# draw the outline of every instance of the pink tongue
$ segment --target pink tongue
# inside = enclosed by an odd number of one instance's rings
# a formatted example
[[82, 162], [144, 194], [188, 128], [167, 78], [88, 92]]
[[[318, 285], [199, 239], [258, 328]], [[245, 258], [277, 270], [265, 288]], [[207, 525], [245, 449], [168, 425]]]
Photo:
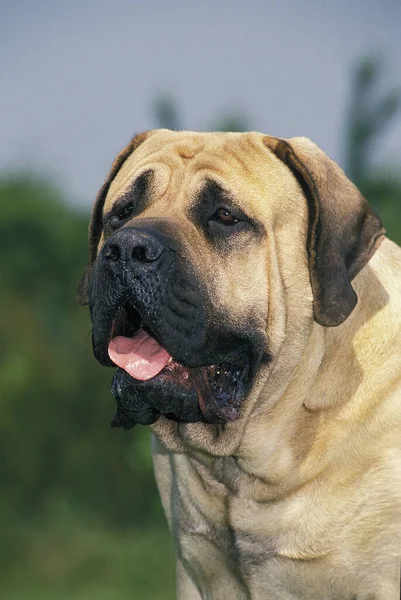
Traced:
[[115, 364], [123, 369], [132, 377], [138, 380], [145, 381], [154, 377], [164, 368], [171, 358], [169, 353], [152, 337], [141, 329], [131, 338], [121, 336], [113, 337], [109, 343], [108, 350], [110, 358]]

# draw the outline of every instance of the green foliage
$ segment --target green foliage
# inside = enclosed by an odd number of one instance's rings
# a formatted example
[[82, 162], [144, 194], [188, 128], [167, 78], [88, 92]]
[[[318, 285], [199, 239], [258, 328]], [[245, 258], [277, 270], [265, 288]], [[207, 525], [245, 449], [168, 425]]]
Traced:
[[232, 112], [234, 113], [230, 113], [224, 117], [217, 120], [216, 122], [211, 128], [212, 131], [233, 132], [242, 132], [247, 131], [250, 129], [247, 118], [242, 114]]
[[180, 118], [178, 106], [170, 97], [162, 95], [157, 98], [154, 104], [154, 115], [157, 128], [164, 128], [176, 131], [182, 129], [180, 125]]
[[346, 172], [381, 217], [390, 237], [401, 244], [401, 178], [396, 172], [396, 167], [378, 167], [374, 162], [375, 149], [383, 135], [399, 112], [401, 108], [401, 90], [393, 88], [385, 92], [381, 91], [384, 70], [383, 65], [378, 59], [370, 57], [360, 61], [352, 73], [350, 102], [346, 127], [345, 143], [346, 147]]
[[372, 174], [361, 181], [359, 187], [363, 195], [368, 199], [370, 203], [382, 219], [384, 225], [388, 236], [399, 244], [401, 244], [401, 178], [392, 170], [380, 168], [375, 170]]
[[[38, 549], [45, 534], [55, 546], [53, 560], [68, 564], [76, 555], [87, 561], [107, 562], [110, 558], [109, 539], [118, 557], [118, 536], [128, 535], [121, 542], [131, 558], [139, 562], [143, 552], [134, 542], [138, 534], [146, 547], [140, 567], [135, 567], [141, 574], [138, 580], [144, 582], [148, 573], [150, 587], [157, 591], [157, 586], [143, 561], [149, 552], [172, 590], [172, 559], [166, 561], [161, 549], [170, 543], [151, 468], [149, 432], [140, 427], [129, 433], [108, 427], [114, 411], [114, 401], [109, 391], [112, 371], [100, 367], [91, 356], [89, 313], [75, 302], [76, 287], [85, 265], [88, 214], [75, 213], [62, 199], [59, 193], [45, 182], [22, 176], [0, 180], [0, 242], [1, 264], [0, 327], [2, 342], [0, 349], [0, 446], [3, 459], [0, 463], [1, 554], [0, 574], [6, 583], [13, 568], [26, 568], [26, 574], [44, 590], [54, 577], [69, 587], [69, 576], [73, 577], [76, 590], [86, 582], [75, 573], [79, 566], [64, 569], [59, 577], [49, 569], [40, 576], [36, 572]], [[89, 545], [85, 530], [90, 528], [104, 546]], [[65, 514], [75, 535], [70, 544]], [[116, 557], [113, 566], [109, 568], [111, 579], [113, 569], [122, 570]], [[93, 573], [93, 580], [104, 579], [105, 575]], [[148, 539], [143, 531], [156, 532]], [[131, 536], [132, 548], [128, 550], [128, 540]], [[127, 572], [136, 572], [127, 564]]]
[[82, 519], [77, 511], [72, 514], [61, 505], [58, 513], [49, 515], [37, 523], [25, 525], [23, 531], [14, 533], [24, 545], [23, 552], [19, 549], [4, 575], [1, 584], [1, 597], [10, 600], [121, 600], [143, 599], [150, 600], [171, 600], [175, 597], [173, 579], [174, 555], [171, 541], [160, 528], [148, 525], [147, 531], [132, 529], [122, 532], [106, 526], [102, 522], [92, 523]]
[[[158, 128], [164, 128], [178, 131], [184, 129], [180, 108], [177, 102], [171, 97], [167, 95], [161, 95], [156, 100], [154, 104], [154, 119]], [[203, 130], [207, 131], [240, 132], [247, 131], [250, 129], [247, 117], [239, 112], [235, 111], [228, 113], [217, 119]]]
[[392, 89], [384, 93], [379, 92], [383, 75], [383, 65], [377, 58], [369, 57], [359, 62], [353, 72], [351, 84], [351, 98], [348, 117], [346, 143], [346, 169], [351, 179], [358, 185], [368, 176], [370, 162], [373, 157], [375, 146], [401, 108], [401, 94], [399, 90]]

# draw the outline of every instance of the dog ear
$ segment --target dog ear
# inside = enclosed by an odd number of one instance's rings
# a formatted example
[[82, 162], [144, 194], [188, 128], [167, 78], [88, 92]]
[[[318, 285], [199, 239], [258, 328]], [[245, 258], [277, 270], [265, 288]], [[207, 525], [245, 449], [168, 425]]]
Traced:
[[305, 138], [293, 138], [288, 141], [267, 136], [264, 139], [266, 145], [288, 166], [298, 181], [307, 200], [309, 215], [309, 224], [307, 240], [307, 248], [310, 277], [313, 295], [314, 318], [319, 324], [327, 327], [339, 325], [345, 321], [357, 304], [357, 296], [351, 285], [352, 280], [368, 262], [381, 242], [385, 232], [380, 219], [374, 212], [355, 186], [346, 176], [340, 167], [312, 142]]
[[102, 215], [104, 203], [111, 184], [119, 171], [125, 162], [129, 157], [139, 146], [143, 142], [154, 132], [148, 131], [135, 135], [130, 142], [117, 156], [114, 161], [107, 177], [104, 183], [100, 189], [95, 200], [92, 210], [89, 225], [89, 264], [82, 277], [78, 287], [77, 297], [80, 304], [84, 305], [88, 304], [88, 285], [90, 269], [96, 257], [103, 226], [102, 221]]

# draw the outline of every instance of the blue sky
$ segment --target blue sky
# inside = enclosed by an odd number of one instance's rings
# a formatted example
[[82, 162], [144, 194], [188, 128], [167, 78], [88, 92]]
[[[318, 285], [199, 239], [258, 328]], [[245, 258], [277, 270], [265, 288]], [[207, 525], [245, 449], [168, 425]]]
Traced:
[[[360, 56], [372, 53], [382, 56], [386, 65], [385, 83], [390, 86], [401, 86], [401, 2], [397, 0], [214, 0], [192, 1], [170, 0], [97, 0], [34, 0], [1, 0], [0, 44], [2, 57], [1, 78], [0, 169], [28, 168], [51, 175], [76, 203], [90, 204], [115, 154], [135, 132], [155, 127], [154, 98], [164, 93], [177, 100], [181, 109], [183, 127], [190, 129], [208, 129], [225, 111], [236, 111], [247, 116], [250, 128], [282, 137], [301, 135], [310, 137], [335, 159], [341, 162], [345, 111], [349, 95], [350, 70]], [[383, 141], [376, 160], [390, 160], [401, 165], [401, 119], [397, 119]]]

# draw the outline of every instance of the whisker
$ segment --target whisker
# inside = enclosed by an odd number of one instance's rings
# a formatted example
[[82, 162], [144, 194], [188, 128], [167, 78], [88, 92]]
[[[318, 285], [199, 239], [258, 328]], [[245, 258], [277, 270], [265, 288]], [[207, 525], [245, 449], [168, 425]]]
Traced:
[[93, 329], [91, 328], [88, 333], [85, 337], [84, 342], [85, 346], [88, 342], [88, 341], [92, 334]]

